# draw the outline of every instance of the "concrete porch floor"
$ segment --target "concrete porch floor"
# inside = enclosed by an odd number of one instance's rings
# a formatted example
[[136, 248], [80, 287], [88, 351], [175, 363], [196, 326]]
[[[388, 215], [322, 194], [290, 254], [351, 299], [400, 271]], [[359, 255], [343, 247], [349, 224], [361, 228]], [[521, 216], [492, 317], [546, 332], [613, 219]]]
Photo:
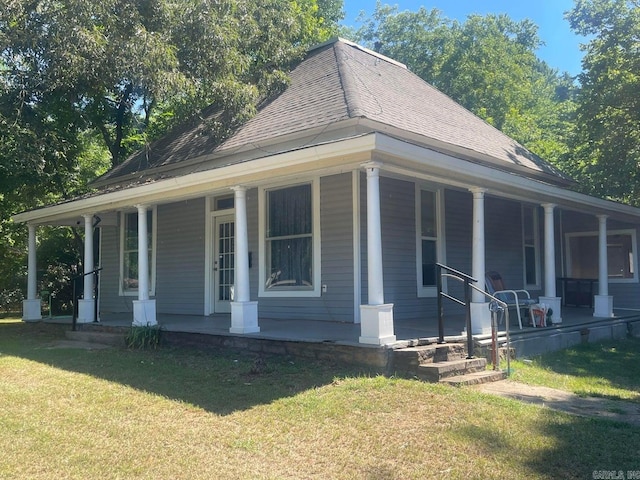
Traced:
[[[317, 343], [332, 343], [346, 345], [359, 346], [360, 324], [325, 321], [260, 319], [259, 324], [261, 331], [253, 334], [237, 335], [229, 333], [230, 323], [230, 314], [204, 316], [159, 314], [156, 319], [164, 331], [219, 336], [253, 338], [265, 340]], [[640, 321], [640, 311], [616, 310], [612, 319], [593, 317], [592, 309], [575, 307], [562, 307], [562, 323], [544, 328], [524, 327], [521, 331], [512, 313], [510, 332], [513, 341], [517, 343], [519, 339], [530, 337], [556, 336], [564, 332], [575, 332], [591, 327]], [[387, 347], [400, 348], [409, 344], [420, 344], [436, 342], [438, 335], [437, 319], [431, 317], [423, 319], [395, 320], [396, 343]], [[464, 335], [465, 323], [464, 315], [450, 315], [445, 318], [445, 337], [449, 340], [460, 339]], [[132, 320], [132, 313], [106, 313], [101, 315], [99, 324], [110, 327], [130, 327]], [[71, 322], [67, 319], [43, 319], [46, 321]], [[504, 334], [504, 323], [499, 330]]]

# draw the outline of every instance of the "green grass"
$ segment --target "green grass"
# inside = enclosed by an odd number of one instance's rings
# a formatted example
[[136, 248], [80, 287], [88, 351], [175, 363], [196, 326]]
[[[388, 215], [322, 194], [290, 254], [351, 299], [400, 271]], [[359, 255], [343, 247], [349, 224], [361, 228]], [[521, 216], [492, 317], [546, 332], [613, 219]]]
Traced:
[[421, 478], [591, 478], [594, 470], [639, 470], [640, 429], [625, 424], [575, 417], [519, 402], [481, 394], [473, 390], [361, 374], [355, 369], [268, 356], [257, 367], [254, 357], [238, 353], [181, 349], [136, 350], [116, 349], [101, 350], [51, 349], [52, 342], [63, 336], [61, 327], [0, 320], [0, 479], [93, 478], [206, 479], [217, 478], [355, 478], [360, 479]]
[[541, 385], [569, 391], [581, 396], [592, 396], [608, 398], [614, 400], [622, 400], [640, 402], [640, 339], [636, 338], [601, 343], [588, 343], [535, 358], [530, 361], [516, 361], [511, 364], [513, 372], [511, 379], [533, 385]]

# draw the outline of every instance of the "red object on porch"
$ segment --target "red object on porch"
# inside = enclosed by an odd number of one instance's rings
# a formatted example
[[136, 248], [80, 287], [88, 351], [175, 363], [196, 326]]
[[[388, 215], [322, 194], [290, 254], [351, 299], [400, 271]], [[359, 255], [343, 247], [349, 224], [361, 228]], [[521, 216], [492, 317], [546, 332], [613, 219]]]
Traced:
[[547, 308], [541, 305], [532, 305], [530, 308], [530, 315], [533, 327], [546, 327], [546, 320]]

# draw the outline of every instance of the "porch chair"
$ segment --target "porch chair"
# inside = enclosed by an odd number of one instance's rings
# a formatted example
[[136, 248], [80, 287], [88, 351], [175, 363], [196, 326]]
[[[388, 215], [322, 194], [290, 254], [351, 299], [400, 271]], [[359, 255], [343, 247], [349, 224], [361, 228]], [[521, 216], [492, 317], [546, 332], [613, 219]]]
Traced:
[[487, 292], [507, 304], [508, 308], [515, 308], [517, 313], [518, 321], [520, 329], [523, 329], [521, 311], [523, 309], [527, 309], [532, 305], [537, 303], [537, 300], [531, 298], [529, 292], [523, 289], [517, 290], [510, 290], [505, 288], [504, 282], [500, 274], [495, 271], [488, 271], [485, 276]]

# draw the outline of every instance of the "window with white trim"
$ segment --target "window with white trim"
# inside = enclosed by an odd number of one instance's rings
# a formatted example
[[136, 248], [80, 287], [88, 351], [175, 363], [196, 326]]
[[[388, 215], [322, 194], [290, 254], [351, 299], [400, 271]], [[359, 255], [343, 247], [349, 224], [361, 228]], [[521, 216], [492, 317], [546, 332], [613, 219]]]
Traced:
[[523, 255], [524, 283], [527, 289], [535, 289], [540, 288], [540, 263], [538, 215], [538, 209], [532, 206], [522, 205]]
[[[607, 232], [607, 253], [608, 277], [610, 282], [637, 282], [636, 230], [619, 230]], [[599, 237], [597, 232], [588, 232], [584, 233], [567, 233], [567, 266], [568, 276], [575, 278], [597, 279], [599, 274]]]
[[260, 288], [260, 294], [279, 296], [314, 296], [319, 294], [319, 201], [317, 182], [309, 183], [263, 190], [261, 215], [263, 223], [263, 261], [260, 267], [262, 280]]
[[[122, 212], [120, 225], [121, 229], [120, 234], [121, 253], [120, 258], [120, 295], [138, 295], [138, 211], [135, 212]], [[147, 211], [148, 264], [149, 266], [149, 279], [150, 295], [155, 295], [155, 250], [156, 210], [155, 207]]]
[[436, 264], [439, 260], [440, 255], [439, 240], [440, 233], [439, 192], [416, 188], [416, 224], [417, 242], [416, 247], [418, 296], [436, 296]]

